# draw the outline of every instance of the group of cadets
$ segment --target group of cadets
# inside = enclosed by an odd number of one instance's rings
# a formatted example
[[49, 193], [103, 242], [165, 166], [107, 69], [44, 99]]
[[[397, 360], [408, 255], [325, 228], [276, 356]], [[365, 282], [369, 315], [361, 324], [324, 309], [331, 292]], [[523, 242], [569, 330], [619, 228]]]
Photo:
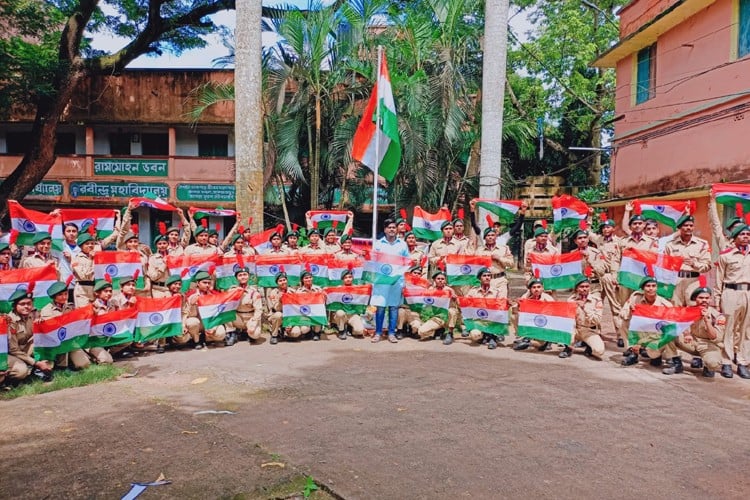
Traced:
[[[371, 332], [373, 343], [385, 338], [394, 344], [408, 335], [422, 340], [439, 339], [448, 346], [456, 339], [487, 345], [492, 350], [505, 341], [504, 336], [463, 327], [457, 297], [509, 300], [511, 333], [518, 323], [518, 300], [566, 301], [576, 303], [574, 345], [560, 346], [559, 357], [568, 358], [578, 347], [587, 356], [601, 359], [605, 352], [602, 328], [603, 304], [606, 300], [613, 316], [614, 332], [610, 332], [623, 352], [622, 365], [635, 365], [642, 357], [668, 374], [683, 372], [680, 350], [693, 356], [691, 366], [711, 378], [717, 370], [726, 378], [733, 377], [733, 363], [740, 378], [750, 378], [750, 325], [747, 312], [750, 301], [750, 229], [739, 216], [722, 229], [713, 198], [708, 211], [715, 241], [722, 247], [714, 267], [708, 242], [693, 235], [694, 217], [687, 213], [678, 221], [676, 233], [659, 238], [657, 223], [632, 212], [628, 204], [619, 237], [615, 221], [603, 218], [596, 233], [581, 228], [569, 237], [571, 251], [582, 253], [584, 270], [568, 297], [558, 298], [558, 292], [546, 291], [542, 280], [532, 274], [532, 254], [557, 254], [561, 251], [543, 221], [534, 222], [532, 237], [524, 243], [520, 266], [525, 275], [526, 292], [512, 300], [506, 270], [516, 265], [507, 241], [521, 230], [527, 206], [523, 203], [513, 225], [506, 232], [498, 222], [481, 229], [477, 223], [476, 205], [471, 204], [470, 224], [465, 226], [463, 214], [441, 225], [442, 238], [429, 244], [418, 241], [404, 217], [383, 221], [383, 237], [376, 241], [372, 250], [409, 258], [412, 265], [406, 278], [409, 285], [449, 291], [452, 300], [448, 316], [424, 318], [404, 305], [402, 280], [396, 285], [373, 284], [372, 299], [365, 315], [349, 314], [341, 310], [328, 310], [330, 325], [341, 340]], [[93, 229], [64, 225], [64, 251], [53, 257], [50, 233], [37, 233], [29, 249], [0, 242], [0, 270], [45, 266], [52, 262], [59, 271], [70, 269], [73, 279], [53, 283], [46, 292], [53, 301], [39, 311], [34, 310], [31, 287], [21, 287], [10, 297], [8, 369], [0, 374], [0, 379], [14, 383], [32, 374], [48, 381], [54, 368], [83, 369], [92, 363], [105, 364], [145, 349], [162, 353], [167, 346], [203, 349], [210, 343], [232, 346], [239, 340], [258, 341], [266, 324], [272, 346], [282, 340], [306, 338], [319, 341], [324, 328], [318, 326], [283, 326], [283, 296], [321, 292], [308, 269], [301, 273], [299, 287], [291, 287], [283, 270], [275, 276], [275, 287], [263, 289], [253, 285], [248, 267], [236, 267], [236, 287], [244, 290], [234, 321], [208, 330], [203, 327], [197, 303], [199, 296], [216, 293], [214, 276], [202, 270], [193, 276], [188, 292], [184, 292], [182, 277], [170, 274], [166, 257], [184, 255], [254, 256], [259, 252], [250, 243], [251, 231], [240, 226], [241, 215], [222, 243], [217, 233], [178, 212], [182, 225], [161, 228], [151, 247], [140, 240], [138, 229], [130, 224], [133, 205], [129, 205], [110, 236], [100, 241]], [[139, 296], [166, 297], [181, 294], [183, 334], [149, 343], [82, 349], [58, 357], [54, 363], [33, 358], [33, 322], [55, 317], [73, 309], [93, 304], [95, 315], [136, 306]], [[628, 329], [634, 306], [640, 304], [670, 307], [694, 305], [702, 309], [702, 318], [676, 339], [656, 350], [628, 344]], [[299, 247], [300, 233], [280, 226], [270, 235], [265, 254], [327, 254], [344, 261], [363, 262], [362, 250], [355, 250], [351, 236], [352, 212], [342, 232], [334, 226], [321, 233], [307, 215], [307, 245]], [[647, 275], [636, 292], [618, 284], [617, 275], [624, 250], [632, 248], [659, 252], [684, 258], [672, 300], [658, 296], [656, 278]], [[116, 292], [109, 280], [94, 280], [94, 253], [110, 248], [139, 253], [145, 276], [145, 287], [136, 289], [137, 276], [122, 277]], [[478, 286], [448, 287], [445, 263], [448, 255], [489, 256], [492, 264], [477, 271]], [[511, 347], [519, 351], [533, 347], [541, 352], [555, 347], [549, 343], [516, 336]], [[714, 269], [716, 287], [711, 291], [700, 277]], [[343, 287], [354, 286], [352, 267], [342, 273]]]

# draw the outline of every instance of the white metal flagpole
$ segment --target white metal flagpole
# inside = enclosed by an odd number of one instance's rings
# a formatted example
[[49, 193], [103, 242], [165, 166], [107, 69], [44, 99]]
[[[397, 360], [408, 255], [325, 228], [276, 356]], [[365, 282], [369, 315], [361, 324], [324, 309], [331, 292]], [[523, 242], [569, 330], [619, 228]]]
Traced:
[[374, 250], [377, 239], [378, 198], [378, 183], [380, 155], [380, 123], [381, 119], [380, 112], [380, 84], [379, 79], [382, 60], [382, 46], [378, 46], [377, 68], [376, 79], [376, 116], [375, 147], [375, 153], [376, 163], [374, 167], [373, 198], [372, 247]]

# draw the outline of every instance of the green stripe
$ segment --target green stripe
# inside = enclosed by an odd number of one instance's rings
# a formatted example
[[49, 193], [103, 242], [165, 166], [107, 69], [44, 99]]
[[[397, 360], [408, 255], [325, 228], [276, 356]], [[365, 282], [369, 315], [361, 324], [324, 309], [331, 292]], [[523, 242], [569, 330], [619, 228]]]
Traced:
[[294, 316], [284, 316], [282, 320], [282, 324], [284, 327], [303, 326], [327, 326], [327, 318], [324, 316], [312, 316], [296, 315]]
[[347, 314], [357, 314], [361, 315], [365, 312], [367, 305], [363, 304], [352, 304], [350, 303], [346, 304], [338, 302], [334, 302], [325, 306], [329, 312], [334, 312], [340, 310], [344, 311]]
[[572, 339], [572, 333], [549, 329], [536, 328], [527, 326], [519, 325], [517, 331], [517, 336], [522, 337], [527, 337], [533, 339], [544, 341], [569, 345]]
[[53, 347], [34, 347], [34, 356], [36, 360], [45, 360], [54, 361], [58, 355], [67, 353], [76, 350], [84, 348], [88, 339], [88, 335], [81, 335], [62, 342], [59, 346]]
[[508, 223], [512, 222], [515, 218], [515, 214], [497, 205], [491, 203], [485, 202], [480, 202], [475, 203], [477, 207], [482, 208], [490, 212], [496, 216], [501, 222]]
[[239, 284], [234, 276], [227, 276], [225, 277], [217, 278], [216, 283], [216, 288], [222, 291], [228, 290], [231, 287]]
[[[274, 276], [259, 276], [257, 280], [258, 286], [265, 288], [277, 288], [276, 277]], [[300, 278], [298, 277], [288, 275], [287, 278], [289, 287], [299, 286], [300, 282]]]
[[330, 286], [330, 283], [327, 277], [323, 276], [313, 276], [313, 284], [322, 287], [326, 287]]
[[[618, 274], [618, 283], [621, 285], [636, 291], [640, 289], [640, 283], [645, 276], [635, 274], [627, 272], [621, 271]], [[670, 300], [674, 293], [675, 285], [666, 283], [659, 282], [657, 285], [657, 294], [662, 297]]]
[[643, 210], [641, 215], [646, 219], [653, 219], [660, 223], [661, 223], [672, 228], [672, 229], [676, 229], [676, 221], [673, 219], [655, 210]]
[[0, 354], [0, 371], [2, 371], [7, 370], [8, 366], [8, 355], [7, 353], [4, 353]]
[[427, 321], [435, 317], [443, 319], [446, 322], [448, 318], [448, 309], [438, 307], [430, 305], [420, 304], [407, 304], [410, 309], [411, 310], [419, 314], [422, 321]]
[[401, 276], [388, 276], [378, 273], [374, 273], [366, 270], [363, 274], [363, 280], [367, 283], [377, 284], [384, 285], [393, 285], [397, 284]]
[[383, 133], [391, 139], [391, 141], [381, 163], [378, 168], [378, 174], [382, 176], [390, 182], [391, 182], [397, 173], [401, 158], [401, 149], [398, 131], [398, 123], [396, 114], [386, 107], [382, 98], [379, 103], [380, 107], [380, 115]]
[[[677, 336], [663, 334], [659, 334], [654, 332], [642, 332], [628, 331], [628, 338], [630, 345], [640, 345], [650, 349], [659, 349], [674, 340]], [[668, 325], [665, 329], [671, 326], [671, 331], [675, 331], [675, 325]]]
[[174, 336], [181, 335], [183, 326], [181, 322], [173, 323], [163, 325], [144, 327], [137, 327], [135, 333], [134, 340], [137, 342], [143, 342]]
[[114, 335], [110, 337], [104, 336], [94, 336], [92, 335], [88, 337], [85, 347], [86, 349], [94, 347], [108, 347], [133, 342], [134, 338], [133, 332], [123, 332], [123, 333]]
[[469, 275], [447, 275], [447, 281], [448, 285], [453, 286], [476, 286], [480, 284], [480, 281], [475, 275], [471, 274]]
[[508, 331], [508, 326], [507, 324], [492, 322], [485, 320], [476, 320], [464, 318], [463, 322], [467, 330], [471, 330], [475, 329], [487, 334], [496, 335], [507, 335]]
[[552, 278], [541, 278], [545, 289], [550, 290], [562, 290], [573, 289], [577, 280], [583, 277], [583, 275], [579, 273]]
[[236, 318], [236, 309], [231, 311], [225, 311], [215, 316], [207, 318], [201, 318], [204, 328], [208, 330], [215, 328], [223, 324], [233, 322]]
[[423, 228], [413, 227], [413, 232], [416, 238], [431, 241], [436, 241], [442, 237], [442, 231], [433, 231]]
[[560, 221], [556, 221], [553, 225], [554, 229], [554, 232], [558, 234], [567, 229], [580, 229], [580, 219], [570, 218], [565, 218]]

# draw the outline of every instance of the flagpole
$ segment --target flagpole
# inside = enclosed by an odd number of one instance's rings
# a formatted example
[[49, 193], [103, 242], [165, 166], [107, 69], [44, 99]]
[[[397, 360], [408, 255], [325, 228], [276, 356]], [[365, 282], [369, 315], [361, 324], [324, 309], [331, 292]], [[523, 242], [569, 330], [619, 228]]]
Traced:
[[373, 198], [372, 241], [372, 247], [374, 250], [377, 239], [378, 194], [378, 184], [380, 157], [380, 101], [379, 97], [380, 91], [380, 81], [379, 83], [383, 46], [378, 46], [378, 52], [376, 74], [376, 122], [375, 153], [376, 163], [374, 167]]

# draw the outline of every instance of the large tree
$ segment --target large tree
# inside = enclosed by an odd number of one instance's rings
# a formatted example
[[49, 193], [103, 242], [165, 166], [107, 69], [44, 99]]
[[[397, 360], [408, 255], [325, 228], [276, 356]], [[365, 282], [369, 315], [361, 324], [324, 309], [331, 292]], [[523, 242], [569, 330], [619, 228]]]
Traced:
[[[235, 0], [49, 0], [45, 1], [7, 0], [0, 3], [0, 12], [3, 35], [0, 39], [0, 64], [4, 77], [0, 85], [0, 102], [30, 107], [35, 115], [30, 146], [18, 166], [0, 186], [0, 216], [5, 215], [8, 199], [21, 199], [42, 180], [55, 161], [56, 131], [74, 92], [85, 79], [95, 75], [119, 73], [136, 58], [145, 54], [157, 54], [167, 51], [177, 54], [206, 44], [203, 37], [217, 28], [208, 16], [223, 10], [235, 8]], [[120, 49], [110, 52], [96, 51], [91, 48], [89, 36], [98, 33], [109, 33], [129, 40]]]

